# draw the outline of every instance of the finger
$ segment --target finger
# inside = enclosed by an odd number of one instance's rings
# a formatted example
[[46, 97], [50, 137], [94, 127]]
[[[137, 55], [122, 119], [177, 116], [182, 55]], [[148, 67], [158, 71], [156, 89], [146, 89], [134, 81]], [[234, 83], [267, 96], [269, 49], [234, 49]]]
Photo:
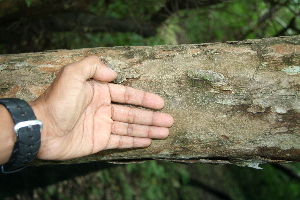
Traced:
[[133, 124], [148, 125], [152, 126], [165, 127], [170, 127], [172, 126], [174, 121], [172, 116], [168, 114], [164, 113], [162, 113], [146, 110], [125, 106], [112, 104], [112, 118], [115, 122], [116, 121]]
[[136, 89], [130, 87], [114, 84], [109, 84], [110, 91], [111, 97], [113, 102], [123, 103], [137, 105], [154, 109], [160, 109], [164, 107], [164, 100], [159, 96], [155, 94]]
[[71, 76], [72, 75], [78, 77], [80, 80], [85, 81], [91, 78], [95, 79], [96, 80], [105, 82], [109, 82], [113, 80], [117, 77], [117, 73], [113, 71], [113, 70], [109, 68], [103, 63], [101, 61], [97, 56], [90, 56], [81, 60], [68, 65], [64, 67], [64, 70], [67, 70]]
[[169, 129], [164, 127], [147, 126], [131, 124], [119, 122], [114, 122], [112, 126], [112, 134], [124, 136], [140, 137], [147, 138], [164, 139], [168, 137], [169, 133]]
[[151, 143], [152, 140], [148, 138], [139, 138], [126, 136], [112, 135], [111, 135], [110, 139], [106, 148], [107, 149], [118, 149], [131, 148], [135, 148], [148, 147]]

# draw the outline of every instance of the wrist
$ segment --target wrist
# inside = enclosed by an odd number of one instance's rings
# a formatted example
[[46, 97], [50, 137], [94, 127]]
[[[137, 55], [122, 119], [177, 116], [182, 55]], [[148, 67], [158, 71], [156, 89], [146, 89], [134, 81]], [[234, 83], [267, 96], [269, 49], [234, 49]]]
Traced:
[[14, 123], [12, 118], [10, 114], [4, 106], [0, 104], [0, 113], [1, 117], [0, 124], [0, 139], [1, 143], [0, 148], [0, 165], [5, 164], [9, 159], [12, 154], [13, 148], [16, 141], [16, 135], [14, 131]]
[[[36, 119], [34, 112], [31, 107], [26, 101], [16, 98], [5, 98], [0, 100], [0, 104], [4, 106], [12, 117], [5, 117], [7, 120], [12, 118], [13, 122], [13, 130], [16, 137], [12, 152], [8, 162], [0, 166], [1, 168], [1, 173], [11, 173], [19, 171], [25, 167], [26, 165], [34, 160], [38, 152], [40, 145], [40, 134], [42, 127], [42, 122]], [[2, 111], [6, 116], [7, 114], [3, 109]], [[8, 134], [3, 133], [3, 135], [8, 137]], [[5, 155], [3, 160], [7, 159]], [[9, 148], [6, 148], [7, 153]], [[7, 126], [1, 124], [5, 127]]]

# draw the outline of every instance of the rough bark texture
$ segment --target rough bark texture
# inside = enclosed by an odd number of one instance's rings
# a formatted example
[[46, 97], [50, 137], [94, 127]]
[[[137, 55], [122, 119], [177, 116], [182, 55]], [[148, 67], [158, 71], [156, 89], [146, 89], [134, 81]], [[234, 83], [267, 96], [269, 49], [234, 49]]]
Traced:
[[[51, 83], [62, 66], [90, 55], [97, 55], [110, 67], [120, 73], [116, 83], [130, 86], [159, 94], [166, 100], [166, 105], [163, 111], [173, 115], [176, 123], [171, 129], [171, 133], [169, 139], [154, 141], [149, 148], [129, 150], [113, 150], [100, 152], [95, 155], [63, 162], [67, 163], [77, 163], [101, 160], [116, 162], [131, 162], [150, 159], [160, 159], [170, 161], [190, 163], [236, 164], [242, 166], [258, 167], [261, 163], [294, 162], [300, 161], [300, 68], [300, 36], [228, 42], [224, 43], [170, 46], [136, 47], [122, 47], [64, 50], [13, 55], [1, 55], [0, 60], [0, 98], [7, 97], [18, 97], [27, 100], [32, 100], [39, 96]], [[42, 161], [36, 161], [36, 165], [47, 163]]]

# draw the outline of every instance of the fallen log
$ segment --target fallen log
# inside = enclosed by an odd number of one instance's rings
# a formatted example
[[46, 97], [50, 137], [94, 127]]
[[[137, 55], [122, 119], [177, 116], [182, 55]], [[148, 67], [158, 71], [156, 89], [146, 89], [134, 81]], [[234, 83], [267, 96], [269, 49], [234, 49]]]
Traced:
[[28, 100], [35, 100], [51, 83], [62, 66], [90, 55], [97, 55], [110, 67], [120, 74], [114, 83], [126, 85], [161, 95], [166, 101], [163, 111], [173, 115], [175, 122], [168, 139], [154, 141], [150, 147], [141, 149], [113, 150], [103, 151], [90, 156], [61, 162], [47, 161], [35, 161], [34, 165], [54, 163], [79, 163], [95, 161], [108, 161], [118, 163], [127, 163], [153, 159], [187, 163], [236, 164], [240, 166], [248, 166], [258, 168], [261, 163], [284, 163], [300, 161], [300, 43], [300, 36], [285, 37], [207, 44], [148, 46], [132, 47], [132, 46], [67, 50], [59, 50], [36, 53], [29, 53], [0, 56], [0, 98], [11, 97], [16, 97]]

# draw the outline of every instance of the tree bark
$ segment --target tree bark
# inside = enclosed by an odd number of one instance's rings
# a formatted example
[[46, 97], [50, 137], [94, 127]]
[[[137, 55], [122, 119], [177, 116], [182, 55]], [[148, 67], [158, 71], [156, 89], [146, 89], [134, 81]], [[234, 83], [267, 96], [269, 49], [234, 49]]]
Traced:
[[[60, 50], [37, 53], [31, 53], [0, 56], [0, 98], [9, 97], [16, 97], [28, 100], [34, 100], [49, 86], [62, 66], [81, 59], [89, 55], [97, 55], [110, 67], [119, 73], [116, 83], [134, 87], [161, 95], [166, 101], [163, 112], [167, 112], [174, 116], [175, 124], [171, 129], [170, 137], [165, 140], [155, 140], [150, 147], [141, 149], [103, 151], [90, 156], [57, 163], [79, 163], [95, 161], [126, 162], [132, 162], [155, 159], [178, 162], [191, 163], [234, 164], [258, 168], [260, 164], [267, 163], [296, 162], [300, 161], [300, 67], [300, 36], [286, 37], [227, 42], [223, 43], [172, 46], [166, 45], [162, 46], [122, 47], [82, 49], [74, 50]], [[51, 161], [36, 161], [35, 165], [55, 163]]]

